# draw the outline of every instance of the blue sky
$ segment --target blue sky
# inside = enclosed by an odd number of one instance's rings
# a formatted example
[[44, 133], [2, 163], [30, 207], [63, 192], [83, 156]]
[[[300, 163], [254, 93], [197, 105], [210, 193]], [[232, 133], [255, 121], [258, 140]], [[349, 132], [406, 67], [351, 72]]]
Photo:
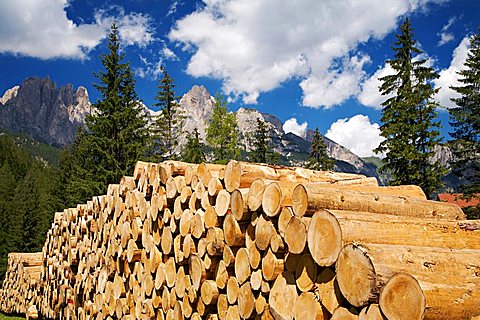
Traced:
[[[454, 94], [448, 87], [456, 84], [456, 71], [461, 70], [468, 48], [468, 38], [480, 25], [480, 1], [474, 0], [324, 0], [206, 0], [202, 1], [132, 0], [120, 1], [68, 0], [0, 0], [0, 92], [5, 91], [30, 76], [50, 77], [59, 86], [67, 83], [88, 88], [92, 102], [99, 97], [93, 86], [93, 73], [102, 69], [98, 56], [106, 51], [106, 38], [111, 22], [117, 22], [127, 58], [136, 73], [137, 92], [147, 106], [153, 105], [160, 65], [164, 65], [175, 80], [178, 95], [182, 95], [195, 84], [202, 84], [213, 94], [220, 92], [229, 97], [229, 109], [234, 110], [246, 106], [277, 115], [285, 123], [285, 129], [301, 135], [305, 129], [318, 127], [324, 134], [362, 156], [368, 156], [380, 140], [378, 128], [381, 112], [377, 78], [390, 72], [384, 61], [392, 56], [391, 48], [400, 24], [407, 15], [412, 23], [415, 35], [429, 62], [442, 76], [433, 84], [441, 89], [437, 98], [445, 107], [451, 107], [450, 97]], [[439, 114], [443, 125], [442, 134], [449, 140], [448, 112], [440, 109]]]

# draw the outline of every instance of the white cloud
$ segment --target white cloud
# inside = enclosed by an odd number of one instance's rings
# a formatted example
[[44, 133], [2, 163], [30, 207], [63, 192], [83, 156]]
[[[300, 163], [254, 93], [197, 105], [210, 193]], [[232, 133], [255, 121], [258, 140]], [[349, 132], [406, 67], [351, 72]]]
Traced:
[[441, 31], [437, 34], [440, 38], [439, 43], [438, 41], [438, 46], [441, 46], [445, 44], [454, 40], [455, 38], [454, 34], [448, 31], [453, 24], [457, 19], [458, 18], [454, 16], [454, 17], [449, 18], [448, 22], [442, 27]]
[[450, 108], [456, 105], [449, 99], [459, 97], [459, 94], [450, 88], [450, 86], [459, 86], [462, 84], [458, 81], [459, 75], [456, 73], [464, 68], [464, 63], [466, 60], [470, 45], [470, 37], [466, 36], [456, 48], [453, 52], [452, 59], [449, 67], [440, 71], [439, 74], [440, 77], [434, 81], [435, 88], [440, 88], [440, 89], [436, 97], [436, 99], [442, 107]]
[[368, 117], [360, 114], [358, 114], [350, 118], [340, 119], [333, 123], [325, 135], [328, 138], [347, 148], [360, 157], [379, 156], [372, 152], [385, 139], [380, 136], [380, 129], [378, 123], [371, 123]]
[[126, 15], [122, 11], [116, 16], [107, 15], [103, 12], [98, 12], [95, 16], [95, 23], [87, 24], [77, 24], [68, 18], [65, 9], [69, 4], [69, 0], [17, 0], [15, 1], [0, 1], [0, 52], [4, 52], [46, 59], [60, 57], [64, 58], [85, 59], [86, 55], [104, 39], [108, 33], [111, 22], [116, 21], [119, 26], [119, 32], [122, 39], [126, 41], [127, 45], [136, 44], [141, 46], [148, 44], [151, 40], [151, 29], [146, 26], [149, 22], [148, 16], [134, 13]]
[[284, 124], [283, 125], [283, 129], [285, 133], [289, 133], [290, 132], [295, 134], [300, 137], [305, 138], [308, 124], [307, 122], [303, 122], [302, 124], [299, 124], [296, 118], [291, 118], [287, 120], [286, 120]]
[[244, 102], [255, 103], [260, 94], [274, 89], [292, 78], [300, 79], [303, 92], [303, 104], [312, 107], [329, 107], [340, 103], [359, 92], [358, 83], [364, 77], [363, 66], [368, 61], [367, 57], [355, 51], [358, 45], [372, 38], [382, 38], [395, 28], [399, 17], [409, 12], [420, 9], [429, 2], [437, 2], [442, 0], [425, 1], [421, 0], [356, 0], [333, 1], [303, 0], [291, 2], [279, 2], [275, 0], [204, 0], [205, 5], [193, 13], [178, 20], [169, 34], [169, 39], [178, 43], [186, 50], [193, 52], [187, 67], [187, 73], [196, 77], [205, 76], [223, 80], [223, 92], [235, 98], [242, 98]]
[[[388, 99], [394, 96], [394, 92], [387, 95], [381, 95], [379, 88], [382, 83], [379, 79], [386, 76], [394, 74], [395, 72], [389, 64], [385, 64], [380, 68], [362, 84], [362, 88], [360, 93], [357, 97], [358, 101], [363, 105], [377, 109], [381, 109], [383, 108], [381, 104]], [[432, 67], [436, 61], [423, 52], [422, 54], [418, 55], [413, 58], [413, 61], [426, 60], [424, 66], [428, 67]]]
[[388, 75], [395, 74], [393, 69], [388, 63], [381, 68], [376, 71], [372, 76], [363, 83], [362, 90], [357, 98], [359, 102], [366, 106], [372, 107], [376, 109], [381, 109], [383, 108], [381, 104], [382, 103], [389, 98], [393, 96], [393, 94], [385, 95], [382, 96], [379, 90], [379, 88], [382, 83], [379, 79]]

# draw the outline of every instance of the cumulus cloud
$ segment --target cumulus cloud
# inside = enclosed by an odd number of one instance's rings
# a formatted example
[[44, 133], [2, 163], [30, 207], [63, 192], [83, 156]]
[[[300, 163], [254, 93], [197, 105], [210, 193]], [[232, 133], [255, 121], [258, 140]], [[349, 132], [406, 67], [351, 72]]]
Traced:
[[[387, 95], [381, 95], [379, 88], [382, 83], [379, 79], [388, 75], [393, 75], [395, 72], [389, 64], [385, 64], [380, 68], [372, 75], [368, 79], [364, 81], [362, 85], [361, 92], [358, 94], [357, 99], [363, 105], [377, 109], [381, 109], [383, 108], [381, 104], [388, 99], [395, 95], [391, 93]], [[422, 54], [418, 55], [413, 58], [414, 61], [422, 60], [426, 60], [424, 65], [428, 67], [432, 67], [436, 61], [423, 52]]]
[[95, 16], [95, 22], [90, 24], [77, 24], [68, 18], [65, 9], [68, 5], [69, 0], [18, 0], [14, 1], [0, 1], [0, 47], [0, 51], [45, 59], [60, 57], [65, 58], [84, 59], [88, 53], [102, 41], [108, 33], [111, 22], [115, 21], [118, 25], [120, 37], [129, 45], [134, 44], [144, 46], [153, 40], [152, 31], [149, 26], [150, 20], [146, 15], [135, 13], [126, 15], [121, 9], [116, 16], [109, 15], [104, 11], [98, 11]]
[[443, 0], [362, 0], [329, 1], [307, 0], [280, 3], [275, 0], [204, 0], [204, 5], [191, 14], [177, 21], [169, 34], [169, 39], [179, 44], [185, 50], [193, 52], [187, 67], [187, 73], [196, 77], [205, 76], [223, 80], [223, 92], [232, 97], [243, 99], [243, 103], [255, 103], [260, 94], [274, 89], [292, 78], [299, 79], [303, 94], [303, 104], [312, 107], [331, 107], [357, 94], [359, 90], [358, 83], [364, 78], [363, 65], [369, 61], [368, 57], [357, 52], [357, 45], [373, 38], [382, 38], [395, 28], [399, 17], [409, 12], [422, 8], [429, 2], [437, 2]]
[[305, 138], [308, 124], [307, 122], [303, 122], [302, 124], [299, 124], [296, 118], [291, 118], [287, 120], [286, 120], [284, 124], [283, 125], [283, 130], [287, 133], [293, 133], [300, 137]]
[[448, 32], [450, 28], [457, 19], [455, 16], [450, 18], [449, 18], [448, 22], [442, 27], [441, 31], [437, 34], [440, 38], [439, 43], [438, 41], [438, 46], [441, 46], [445, 44], [454, 40], [455, 38], [454, 34], [450, 32]]
[[442, 107], [450, 108], [456, 106], [451, 100], [451, 98], [459, 97], [459, 94], [450, 88], [450, 86], [460, 86], [461, 84], [458, 80], [459, 76], [457, 72], [463, 69], [467, 56], [470, 46], [470, 36], [465, 36], [453, 52], [452, 59], [449, 67], [440, 71], [439, 74], [439, 78], [434, 80], [434, 84], [436, 88], [441, 88], [436, 96], [436, 100], [439, 102]]
[[372, 107], [376, 109], [382, 109], [382, 103], [387, 99], [393, 96], [393, 94], [387, 95], [382, 96], [379, 90], [381, 83], [379, 79], [388, 75], [394, 74], [393, 68], [388, 64], [387, 64], [380, 68], [369, 78], [363, 83], [361, 92], [357, 98], [360, 103], [366, 106]]
[[380, 129], [378, 123], [371, 123], [368, 116], [359, 114], [350, 118], [340, 119], [333, 123], [332, 124], [325, 135], [328, 138], [347, 148], [360, 157], [379, 156], [372, 152], [385, 139], [380, 136]]

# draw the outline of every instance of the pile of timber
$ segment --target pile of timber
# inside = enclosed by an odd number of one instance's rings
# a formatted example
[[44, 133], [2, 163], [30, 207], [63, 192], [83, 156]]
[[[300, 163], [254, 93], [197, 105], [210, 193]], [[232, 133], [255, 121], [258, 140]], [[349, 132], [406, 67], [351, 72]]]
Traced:
[[8, 263], [6, 277], [3, 282], [2, 289], [0, 289], [0, 311], [7, 313], [26, 314], [29, 308], [33, 307], [29, 312], [33, 317], [37, 314], [34, 302], [36, 298], [42, 265], [42, 253], [8, 253]]
[[[124, 318], [129, 319], [407, 319], [469, 319], [480, 314], [480, 221], [466, 221], [462, 211], [455, 205], [427, 200], [421, 189], [415, 186], [379, 187], [375, 179], [353, 174], [326, 172], [232, 161], [226, 165], [204, 164], [197, 165], [167, 160], [161, 164], [138, 162], [133, 177], [123, 177], [118, 185], [109, 185], [106, 195], [95, 197], [85, 204], [56, 213], [41, 256], [42, 265], [38, 283], [25, 306], [36, 306], [40, 315], [47, 318], [84, 319]], [[5, 308], [5, 293], [25, 291], [26, 285], [10, 282], [4, 283], [0, 304], [3, 312], [14, 312]], [[9, 267], [6, 279], [12, 279], [15, 269]]]

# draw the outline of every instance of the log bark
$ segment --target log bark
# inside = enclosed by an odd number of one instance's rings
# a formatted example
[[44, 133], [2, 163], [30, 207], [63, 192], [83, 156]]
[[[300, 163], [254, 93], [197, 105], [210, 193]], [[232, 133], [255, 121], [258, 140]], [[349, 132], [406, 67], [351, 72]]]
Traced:
[[361, 212], [338, 210], [326, 210], [336, 217], [340, 224], [341, 229], [344, 242], [371, 243], [405, 245], [409, 246], [411, 245], [427, 247], [438, 247], [456, 249], [480, 249], [480, 230], [475, 230], [474, 226], [479, 222], [475, 220], [469, 221], [449, 221], [415, 218], [403, 216], [389, 215], [382, 215], [365, 212]]
[[420, 218], [429, 218], [442, 219], [461, 220], [465, 219], [465, 215], [459, 207], [452, 204], [440, 202], [399, 196], [383, 195], [379, 193], [371, 193], [348, 190], [340, 188], [330, 188], [315, 186], [308, 184], [296, 186], [292, 196], [293, 201], [292, 206], [295, 215], [302, 216], [306, 214], [310, 215], [319, 210], [323, 209], [344, 210], [368, 212], [374, 213], [396, 215], [401, 215]]

